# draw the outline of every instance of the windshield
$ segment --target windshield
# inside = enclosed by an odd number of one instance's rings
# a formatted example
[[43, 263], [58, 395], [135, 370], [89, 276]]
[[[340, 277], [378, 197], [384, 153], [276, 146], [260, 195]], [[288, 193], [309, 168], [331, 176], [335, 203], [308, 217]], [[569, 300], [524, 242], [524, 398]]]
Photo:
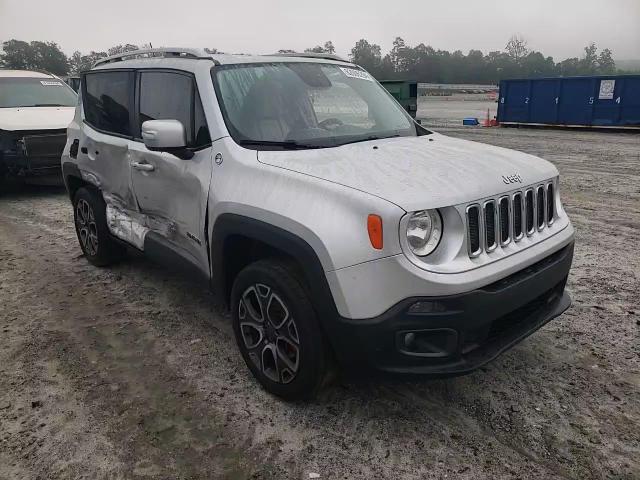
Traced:
[[47, 106], [75, 106], [77, 102], [77, 95], [63, 81], [53, 78], [35, 78], [15, 77], [13, 78], [0, 78], [0, 108], [30, 107]]
[[241, 145], [278, 148], [316, 148], [334, 146], [361, 141], [398, 136], [414, 136], [430, 133], [415, 124], [411, 118], [368, 73], [355, 67], [330, 64], [301, 62], [250, 64], [231, 65], [215, 68], [216, 88], [225, 120], [232, 136]]

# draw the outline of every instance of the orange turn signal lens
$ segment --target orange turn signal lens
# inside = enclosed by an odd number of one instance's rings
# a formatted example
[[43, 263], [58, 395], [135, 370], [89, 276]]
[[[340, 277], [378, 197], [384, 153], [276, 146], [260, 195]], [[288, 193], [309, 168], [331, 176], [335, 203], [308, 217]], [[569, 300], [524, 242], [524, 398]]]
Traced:
[[380, 216], [373, 214], [369, 214], [367, 221], [367, 227], [370, 241], [374, 249], [381, 250], [383, 247], [383, 231], [382, 220]]

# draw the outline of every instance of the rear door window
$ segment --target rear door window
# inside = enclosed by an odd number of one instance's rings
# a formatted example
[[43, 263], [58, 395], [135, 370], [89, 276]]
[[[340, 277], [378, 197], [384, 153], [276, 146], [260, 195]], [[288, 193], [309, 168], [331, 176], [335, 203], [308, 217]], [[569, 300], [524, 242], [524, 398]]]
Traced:
[[89, 73], [85, 75], [85, 87], [83, 97], [83, 103], [86, 122], [100, 131], [125, 136], [132, 136], [131, 115], [133, 100], [133, 72], [125, 71], [106, 71]]

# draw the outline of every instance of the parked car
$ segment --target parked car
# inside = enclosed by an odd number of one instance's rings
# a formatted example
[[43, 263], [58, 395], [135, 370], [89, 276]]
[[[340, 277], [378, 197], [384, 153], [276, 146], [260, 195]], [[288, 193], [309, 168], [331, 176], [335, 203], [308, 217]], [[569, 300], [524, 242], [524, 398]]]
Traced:
[[571, 302], [565, 286], [573, 255], [574, 231], [559, 198], [558, 170], [546, 160], [507, 149], [447, 137], [420, 127], [364, 69], [333, 56], [256, 56], [210, 55], [198, 50], [161, 49], [133, 52], [100, 60], [82, 79], [79, 101], [62, 157], [63, 174], [74, 209], [76, 230], [83, 253], [93, 265], [106, 266], [122, 258], [127, 244], [176, 269], [188, 271], [207, 282], [229, 304], [237, 345], [251, 373], [270, 392], [289, 399], [313, 395], [334, 367], [349, 371], [434, 376], [464, 374], [483, 365], [566, 310]]
[[72, 120], [77, 100], [77, 94], [57, 76], [46, 73], [22, 70], [0, 70], [0, 181], [4, 178], [9, 177], [61, 183], [60, 159], [66, 140], [66, 128]]
[[80, 77], [78, 76], [64, 76], [66, 77], [62, 77], [65, 82], [66, 83], [77, 93], [80, 87]]

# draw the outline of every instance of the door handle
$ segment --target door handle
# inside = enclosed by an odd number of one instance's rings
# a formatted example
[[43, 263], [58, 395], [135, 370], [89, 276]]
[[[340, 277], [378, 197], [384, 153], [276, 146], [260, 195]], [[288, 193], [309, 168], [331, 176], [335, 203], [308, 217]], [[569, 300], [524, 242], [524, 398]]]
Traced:
[[135, 169], [142, 171], [150, 172], [155, 170], [155, 169], [154, 165], [147, 163], [134, 162], [136, 161], [132, 162], [131, 161], [131, 166]]

